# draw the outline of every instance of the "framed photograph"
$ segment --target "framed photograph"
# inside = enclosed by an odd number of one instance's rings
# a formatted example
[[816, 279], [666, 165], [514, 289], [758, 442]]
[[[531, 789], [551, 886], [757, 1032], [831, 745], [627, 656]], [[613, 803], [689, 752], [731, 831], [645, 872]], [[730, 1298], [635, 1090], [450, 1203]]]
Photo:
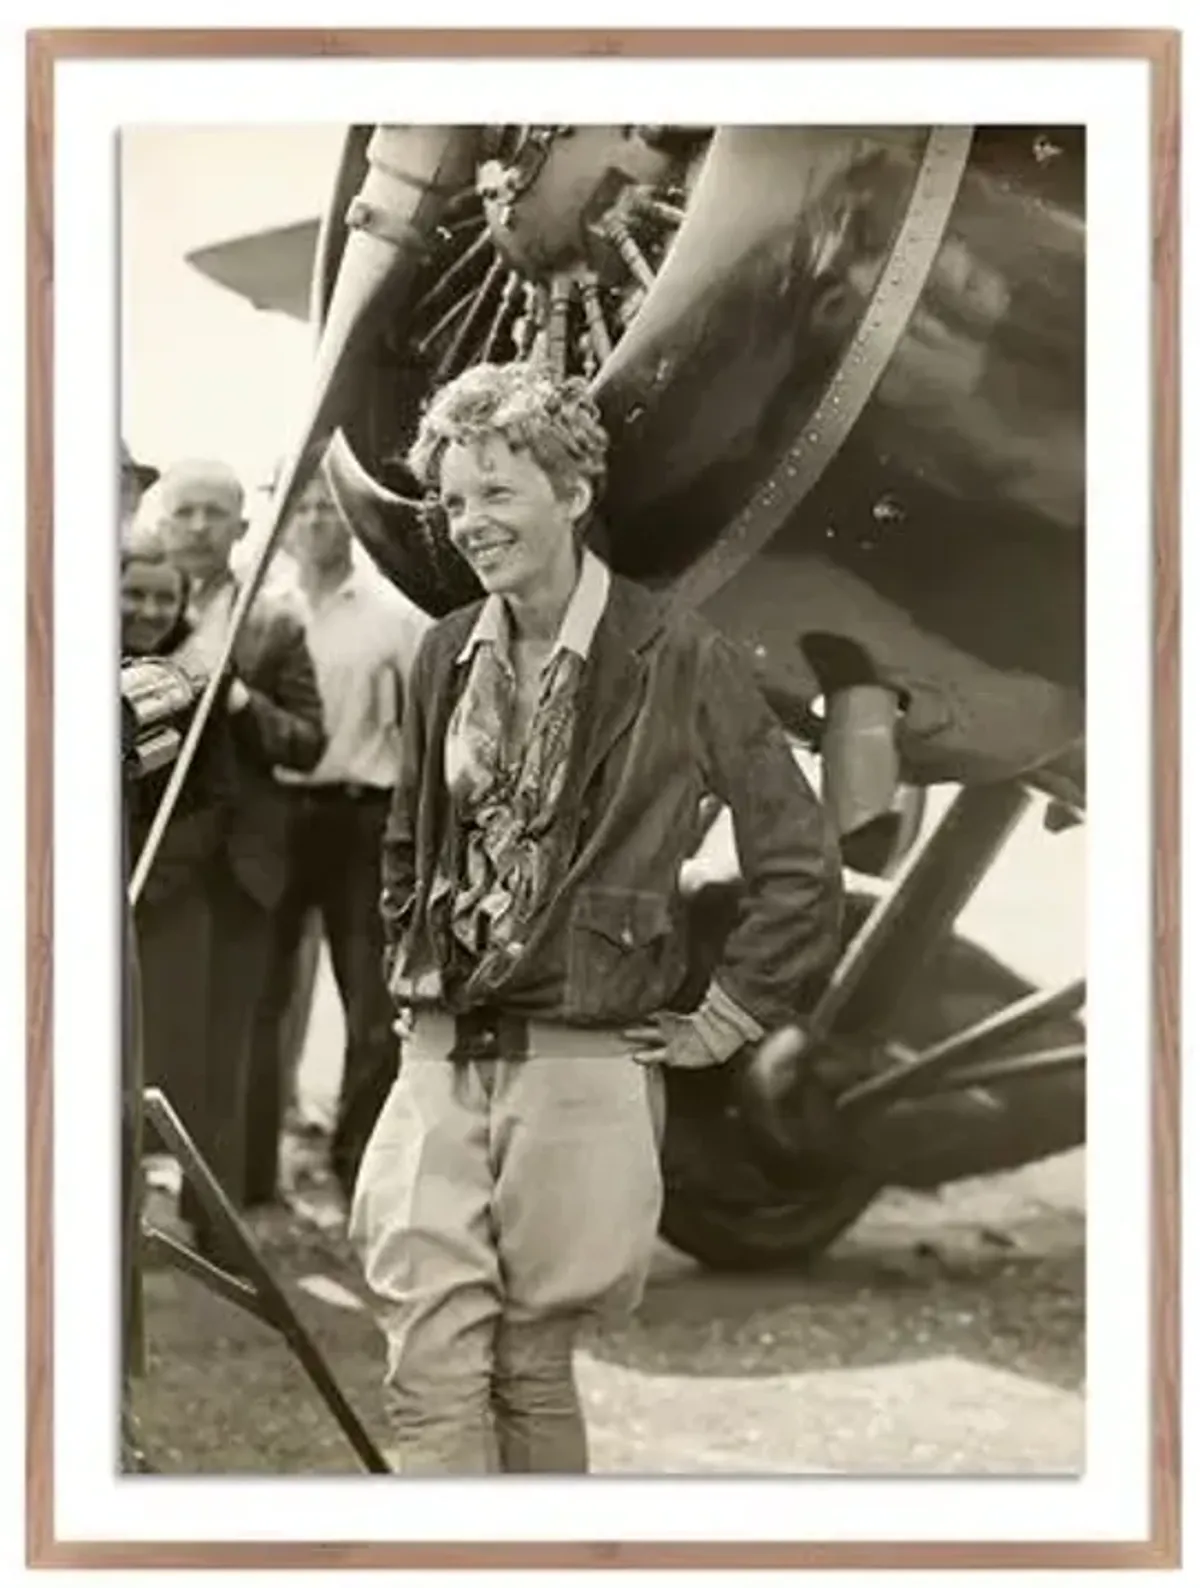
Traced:
[[28, 1563], [39, 1566], [686, 1567], [1158, 1567], [1179, 1564], [1179, 35], [1169, 31], [504, 30], [44, 31], [28, 35]]

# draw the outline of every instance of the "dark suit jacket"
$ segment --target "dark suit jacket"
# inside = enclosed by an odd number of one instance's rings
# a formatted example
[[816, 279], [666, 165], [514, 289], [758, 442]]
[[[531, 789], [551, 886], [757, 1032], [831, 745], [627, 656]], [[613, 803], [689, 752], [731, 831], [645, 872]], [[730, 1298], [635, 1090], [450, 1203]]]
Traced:
[[286, 883], [289, 808], [286, 796], [272, 774], [276, 766], [308, 772], [320, 761], [326, 742], [321, 699], [301, 620], [272, 598], [260, 598], [251, 608], [235, 645], [231, 671], [249, 690], [250, 701], [241, 711], [228, 715], [233, 782], [225, 845], [230, 866], [243, 889], [267, 909], [277, 904]]

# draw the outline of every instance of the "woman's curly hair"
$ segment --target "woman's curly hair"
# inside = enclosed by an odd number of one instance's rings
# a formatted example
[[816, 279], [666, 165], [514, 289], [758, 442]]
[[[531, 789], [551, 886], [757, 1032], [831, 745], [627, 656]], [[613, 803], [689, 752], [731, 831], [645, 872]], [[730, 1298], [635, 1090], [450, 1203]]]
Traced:
[[596, 402], [583, 378], [557, 378], [540, 364], [516, 362], [507, 364], [481, 364], [467, 370], [433, 394], [421, 418], [417, 436], [408, 455], [408, 465], [425, 488], [436, 490], [442, 457], [451, 444], [469, 444], [494, 437], [502, 440], [515, 452], [525, 452], [538, 464], [558, 492], [579, 478], [589, 481], [598, 496], [604, 485], [608, 440]]

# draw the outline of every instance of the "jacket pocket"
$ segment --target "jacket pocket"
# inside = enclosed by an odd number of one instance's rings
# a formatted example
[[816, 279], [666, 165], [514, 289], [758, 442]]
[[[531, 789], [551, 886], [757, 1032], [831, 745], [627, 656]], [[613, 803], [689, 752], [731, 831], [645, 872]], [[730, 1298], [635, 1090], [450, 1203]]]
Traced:
[[675, 919], [668, 897], [660, 893], [614, 888], [582, 889], [574, 902], [568, 924], [567, 971], [564, 1012], [567, 1019], [588, 1022], [620, 1022], [635, 1019], [662, 1006], [672, 994], [686, 967], [681, 930]]

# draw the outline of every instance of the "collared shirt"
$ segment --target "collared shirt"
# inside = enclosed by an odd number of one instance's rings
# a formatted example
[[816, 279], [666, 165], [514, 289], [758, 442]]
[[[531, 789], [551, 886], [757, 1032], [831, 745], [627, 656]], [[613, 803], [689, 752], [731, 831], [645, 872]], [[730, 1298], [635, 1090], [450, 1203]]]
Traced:
[[[611, 582], [609, 568], [586, 547], [582, 555], [580, 573], [560, 626], [552, 652], [545, 665], [549, 666], [560, 650], [569, 649], [585, 660], [589, 654], [593, 638], [607, 601]], [[478, 644], [488, 642], [495, 644], [498, 653], [506, 662], [510, 662], [510, 629], [506, 606], [501, 596], [493, 594], [486, 599], [476, 622], [459, 654], [458, 662], [468, 662]]]
[[[541, 822], [556, 803], [574, 726], [575, 688], [609, 598], [612, 577], [606, 565], [585, 548], [577, 581], [542, 673], [540, 713], [531, 728], [538, 744], [502, 742], [505, 714], [496, 698], [495, 679], [474, 678], [482, 663], [494, 662], [509, 678], [508, 690], [515, 691], [509, 618], [502, 596], [488, 596], [457, 660], [473, 670], [451, 722], [442, 751], [448, 788], [475, 785], [474, 814], [463, 826], [463, 851], [454, 857], [443, 856], [434, 890], [434, 911], [454, 912], [456, 937], [471, 944], [474, 958], [493, 945], [512, 955], [515, 899], [541, 901], [546, 870], [553, 871], [562, 835], [561, 823], [544, 830]], [[440, 971], [431, 978], [415, 965], [408, 966], [393, 989], [400, 998], [437, 997], [441, 986]], [[477, 657], [481, 646], [490, 646], [492, 657]], [[566, 652], [573, 658], [565, 672], [560, 664]], [[487, 960], [477, 975], [490, 974]]]
[[385, 789], [395, 784], [399, 763], [399, 726], [412, 663], [429, 618], [380, 576], [355, 567], [340, 585], [315, 601], [302, 592], [298, 602], [324, 708], [327, 746], [320, 763], [307, 775], [279, 771], [281, 781], [306, 785], [352, 783]]

